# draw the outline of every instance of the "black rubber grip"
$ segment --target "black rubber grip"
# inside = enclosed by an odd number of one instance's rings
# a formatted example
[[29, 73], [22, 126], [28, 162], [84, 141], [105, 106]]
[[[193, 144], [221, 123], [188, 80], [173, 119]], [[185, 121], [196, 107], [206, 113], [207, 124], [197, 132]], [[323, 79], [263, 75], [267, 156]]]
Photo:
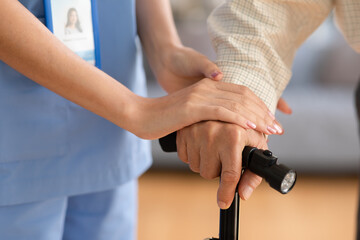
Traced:
[[177, 148], [176, 141], [177, 132], [174, 132], [166, 136], [159, 139], [159, 142], [161, 147], [164, 152], [177, 152]]

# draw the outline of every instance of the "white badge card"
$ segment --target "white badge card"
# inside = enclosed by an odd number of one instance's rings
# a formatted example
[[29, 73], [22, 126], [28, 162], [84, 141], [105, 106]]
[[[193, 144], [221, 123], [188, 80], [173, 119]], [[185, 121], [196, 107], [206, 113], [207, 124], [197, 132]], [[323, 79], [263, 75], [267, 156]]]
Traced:
[[101, 68], [100, 59], [98, 24], [97, 12], [95, 0], [44, 0], [46, 24], [50, 31], [68, 47], [79, 56], [89, 63]]

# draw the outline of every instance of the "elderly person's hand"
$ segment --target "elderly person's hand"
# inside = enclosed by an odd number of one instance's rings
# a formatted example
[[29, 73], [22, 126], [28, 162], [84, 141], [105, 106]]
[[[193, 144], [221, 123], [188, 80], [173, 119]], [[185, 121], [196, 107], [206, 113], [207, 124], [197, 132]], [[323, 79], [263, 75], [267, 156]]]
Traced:
[[[240, 179], [242, 168], [242, 151], [245, 146], [253, 146], [263, 149], [267, 149], [266, 139], [263, 134], [253, 130], [247, 130], [237, 125], [213, 121], [198, 123], [178, 131], [177, 136], [177, 144], [178, 156], [183, 162], [188, 163], [192, 171], [197, 172], [206, 179], [212, 179], [221, 176], [220, 186], [218, 190], [217, 201], [220, 208], [225, 209], [231, 205], [234, 195], [235, 189]], [[238, 190], [241, 198], [245, 200], [249, 198], [253, 191], [261, 182], [261, 178], [250, 171], [246, 170], [241, 178]]]

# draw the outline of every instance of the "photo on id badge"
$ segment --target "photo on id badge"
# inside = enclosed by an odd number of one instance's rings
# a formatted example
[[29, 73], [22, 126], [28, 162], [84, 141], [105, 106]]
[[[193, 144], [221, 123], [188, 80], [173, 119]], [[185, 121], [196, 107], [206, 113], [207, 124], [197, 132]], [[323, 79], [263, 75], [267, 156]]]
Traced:
[[89, 63], [100, 68], [100, 62], [98, 42], [98, 31], [96, 11], [96, 5], [94, 4], [94, 0], [45, 0], [45, 10], [46, 24], [50, 31], [69, 48], [79, 56]]

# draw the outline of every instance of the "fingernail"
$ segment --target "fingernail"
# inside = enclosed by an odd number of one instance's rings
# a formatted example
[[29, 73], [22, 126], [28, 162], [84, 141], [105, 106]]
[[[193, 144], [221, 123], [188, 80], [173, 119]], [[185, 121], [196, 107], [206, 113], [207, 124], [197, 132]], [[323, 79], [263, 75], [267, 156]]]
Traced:
[[215, 72], [210, 75], [212, 76], [210, 77], [215, 78], [221, 73], [217, 71], [216, 71]]
[[248, 200], [252, 194], [253, 190], [251, 187], [247, 186], [246, 186], [243, 191], [243, 196], [245, 200]]
[[247, 121], [247, 124], [250, 128], [255, 129], [256, 129], [256, 125], [252, 122], [251, 121]]
[[275, 134], [277, 133], [276, 129], [273, 128], [269, 126], [268, 125], [267, 129], [270, 133]]
[[221, 209], [226, 209], [227, 206], [224, 202], [220, 201], [219, 200], [218, 205]]
[[277, 124], [274, 124], [274, 127], [277, 131], [277, 133], [281, 134], [283, 131], [281, 127]]
[[273, 113], [269, 111], [268, 112], [269, 116], [273, 119], [271, 120], [275, 120], [275, 117]]

